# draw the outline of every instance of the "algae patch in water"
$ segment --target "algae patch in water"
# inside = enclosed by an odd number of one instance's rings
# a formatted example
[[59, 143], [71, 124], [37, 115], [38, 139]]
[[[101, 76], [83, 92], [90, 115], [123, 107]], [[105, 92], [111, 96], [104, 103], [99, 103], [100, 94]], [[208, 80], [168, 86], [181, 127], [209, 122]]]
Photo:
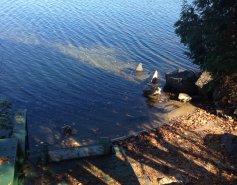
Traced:
[[9, 126], [9, 123], [11, 119], [11, 107], [12, 107], [11, 103], [5, 100], [0, 100], [0, 128], [5, 128]]
[[[128, 61], [127, 59], [121, 58], [121, 56], [125, 57], [127, 55], [124, 51], [117, 49], [100, 46], [87, 48], [88, 47], [78, 47], [71, 45], [56, 44], [56, 45], [52, 46], [55, 48], [60, 52], [71, 57], [80, 61], [86, 63], [95, 68], [101, 69], [114, 74], [115, 75], [120, 76], [130, 81], [136, 81], [136, 73], [134, 73], [137, 65], [134, 61]], [[139, 76], [139, 80], [143, 80], [148, 79], [149, 75], [146, 71]]]

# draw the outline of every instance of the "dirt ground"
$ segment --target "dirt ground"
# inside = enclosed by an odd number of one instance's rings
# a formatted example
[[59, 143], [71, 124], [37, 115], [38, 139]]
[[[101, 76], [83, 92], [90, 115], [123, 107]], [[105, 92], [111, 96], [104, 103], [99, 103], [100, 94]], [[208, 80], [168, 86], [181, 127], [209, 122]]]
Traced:
[[237, 136], [237, 121], [231, 117], [221, 113], [216, 116], [216, 110], [214, 105], [203, 102], [194, 106], [190, 104], [185, 104], [178, 109], [170, 112], [171, 119], [166, 124], [159, 128], [129, 138], [121, 141], [114, 142], [123, 152], [116, 152], [116, 155], [106, 156], [93, 159], [84, 159], [69, 161], [43, 166], [38, 166], [36, 170], [28, 169], [26, 174], [33, 176], [35, 183], [27, 183], [37, 185], [62, 184], [75, 185], [84, 184], [95, 185], [93, 184], [110, 185], [118, 184], [125, 185], [133, 185], [137, 184], [148, 185], [158, 185], [167, 184], [172, 185], [176, 184], [221, 185], [237, 185], [237, 154], [230, 156], [223, 144], [222, 139], [225, 132]]
[[236, 159], [229, 155], [221, 142], [221, 136], [226, 133], [237, 135], [237, 121], [230, 116], [224, 117], [217, 116], [214, 106], [209, 104], [202, 105], [198, 105], [198, 107], [193, 113], [175, 118], [170, 120], [169, 124], [165, 125], [160, 128], [123, 141], [117, 143], [124, 148], [129, 161], [137, 177], [146, 175], [150, 180], [151, 184], [198, 184], [202, 185], [209, 184], [218, 184], [222, 185], [233, 184], [237, 184], [237, 164]]

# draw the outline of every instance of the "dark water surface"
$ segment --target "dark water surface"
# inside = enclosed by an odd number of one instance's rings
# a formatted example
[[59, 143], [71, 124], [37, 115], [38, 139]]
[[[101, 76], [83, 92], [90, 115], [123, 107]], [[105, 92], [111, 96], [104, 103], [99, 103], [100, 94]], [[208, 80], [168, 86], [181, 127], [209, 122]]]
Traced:
[[107, 136], [116, 137], [139, 130], [142, 126], [152, 124], [150, 109], [142, 95], [142, 91], [147, 75], [137, 76], [133, 70], [138, 63], [143, 63], [147, 73], [157, 69], [160, 73], [161, 81], [164, 77], [164, 73], [179, 68], [194, 68], [183, 54], [185, 49], [180, 43], [174, 32], [173, 24], [178, 19], [182, 0], [68, 0], [0, 0], [0, 95], [12, 101], [16, 108], [28, 108], [30, 144], [33, 146], [40, 141], [54, 143], [60, 138], [60, 128], [65, 124], [70, 124], [79, 131], [77, 137], [80, 141], [94, 139], [101, 136]]

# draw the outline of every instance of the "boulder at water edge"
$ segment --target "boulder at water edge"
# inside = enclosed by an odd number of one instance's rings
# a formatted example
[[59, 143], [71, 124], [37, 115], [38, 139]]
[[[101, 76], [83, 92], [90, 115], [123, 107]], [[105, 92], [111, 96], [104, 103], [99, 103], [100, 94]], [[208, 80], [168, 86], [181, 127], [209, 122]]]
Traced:
[[153, 75], [150, 81], [150, 83], [148, 83], [143, 91], [143, 94], [144, 96], [152, 99], [157, 98], [157, 96], [161, 94], [161, 89], [160, 85], [158, 81], [158, 71], [156, 70]]
[[201, 94], [205, 96], [206, 97], [211, 96], [209, 95], [211, 92], [210, 83], [213, 79], [213, 78], [210, 72], [206, 71], [202, 72], [202, 73], [198, 79], [195, 84], [197, 86], [200, 93]]
[[166, 73], [165, 78], [166, 76], [166, 81], [165, 88], [164, 86], [165, 91], [178, 93], [183, 92], [181, 93], [186, 93], [191, 95], [196, 94], [198, 94], [198, 89], [195, 83], [197, 81], [198, 77], [198, 75], [194, 72], [190, 70], [177, 70], [170, 73]]
[[185, 103], [190, 101], [190, 100], [193, 98], [188, 95], [189, 94], [183, 93], [179, 93], [178, 98], [179, 100]]

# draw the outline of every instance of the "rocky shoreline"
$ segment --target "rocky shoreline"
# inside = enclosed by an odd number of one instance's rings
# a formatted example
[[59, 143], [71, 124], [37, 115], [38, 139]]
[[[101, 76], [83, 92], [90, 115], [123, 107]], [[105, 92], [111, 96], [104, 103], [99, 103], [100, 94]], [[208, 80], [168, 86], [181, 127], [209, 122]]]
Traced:
[[[235, 89], [236, 83], [232, 79], [232, 93], [222, 93], [226, 90], [220, 86], [213, 85], [214, 81], [212, 75], [208, 72], [197, 73], [187, 70], [177, 70], [166, 74], [166, 82], [164, 90], [170, 97], [170, 99], [179, 100], [184, 103], [175, 110], [170, 112], [166, 124], [156, 129], [133, 136], [121, 141], [115, 143], [124, 148], [128, 157], [129, 162], [138, 178], [145, 176], [150, 180], [150, 184], [156, 184], [160, 185], [167, 184], [233, 184], [237, 184], [237, 127], [236, 112], [237, 108], [235, 103], [236, 95]], [[154, 96], [147, 96], [148, 100]], [[147, 183], [139, 182], [144, 185]], [[226, 97], [231, 94], [230, 98]], [[229, 80], [225, 83], [228, 84]]]

